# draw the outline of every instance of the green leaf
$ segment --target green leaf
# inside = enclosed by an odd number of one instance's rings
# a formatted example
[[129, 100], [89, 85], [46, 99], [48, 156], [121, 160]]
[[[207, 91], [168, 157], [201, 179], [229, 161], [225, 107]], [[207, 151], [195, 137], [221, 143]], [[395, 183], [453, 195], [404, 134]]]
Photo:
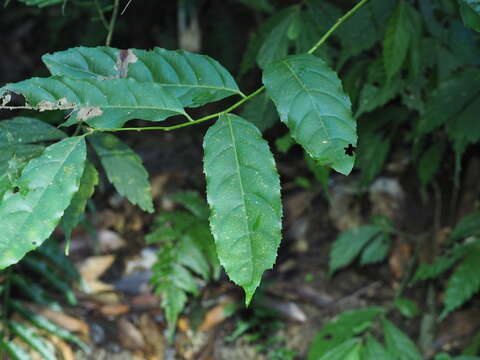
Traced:
[[2, 336], [1, 338], [0, 336], [0, 349], [1, 349], [7, 353], [12, 359], [13, 360], [32, 360], [32, 359], [28, 353], [23, 347], [16, 343], [12, 341], [4, 341]]
[[449, 279], [447, 285], [443, 300], [445, 307], [440, 317], [442, 319], [444, 318], [452, 311], [463, 305], [467, 301], [476, 293], [480, 290], [480, 278], [478, 275], [478, 265], [480, 261], [480, 248], [478, 245], [470, 252], [460, 264]]
[[43, 359], [48, 360], [55, 360], [56, 358], [55, 354], [49, 347], [43, 338], [38, 334], [30, 327], [28, 327], [21, 323], [17, 321], [9, 321], [9, 326], [14, 334], [16, 334], [20, 338], [33, 349], [41, 355]]
[[[438, 88], [433, 91], [426, 104], [425, 112], [418, 123], [416, 130], [418, 136], [428, 133], [445, 123], [451, 119], [456, 122], [461, 120], [466, 114], [464, 110], [476, 103], [478, 103], [480, 98], [480, 91], [478, 87], [480, 80], [480, 71], [471, 68], [458, 73], [439, 84]], [[471, 125], [475, 123], [475, 121], [464, 128], [467, 133], [470, 129]], [[470, 117], [466, 117], [465, 121], [461, 121], [464, 124], [470, 120]], [[479, 135], [474, 132], [472, 135]]]
[[186, 303], [187, 293], [198, 294], [196, 279], [191, 270], [205, 280], [209, 280], [212, 276], [218, 278], [220, 270], [220, 266], [218, 261], [214, 244], [214, 240], [209, 228], [208, 219], [209, 210], [205, 201], [195, 191], [175, 194], [171, 199], [177, 201], [186, 207], [191, 213], [184, 211], [163, 212], [157, 216], [151, 233], [147, 235], [147, 242], [162, 242], [158, 255], [158, 259], [153, 268], [153, 275], [151, 281], [154, 285], [156, 293], [162, 295], [162, 306], [165, 310], [168, 324], [168, 333], [171, 340], [174, 333], [177, 320]]
[[362, 252], [360, 260], [360, 264], [364, 265], [376, 263], [383, 261], [386, 257], [390, 248], [390, 239], [387, 233], [380, 233], [368, 244], [365, 247]]
[[283, 60], [268, 65], [263, 74], [263, 80], [268, 94], [274, 102], [281, 119], [289, 128], [292, 136], [307, 152], [311, 156], [322, 165], [327, 164], [337, 171], [343, 174], [348, 174], [352, 169], [355, 157], [346, 154], [344, 149], [350, 145], [355, 146], [357, 142], [356, 131], [356, 124], [352, 117], [350, 100], [343, 91], [341, 83], [336, 74], [324, 61], [312, 55], [304, 54], [291, 56]]
[[278, 115], [272, 102], [265, 94], [260, 94], [247, 103], [241, 112], [241, 116], [247, 120], [251, 122], [258, 127], [261, 132], [263, 132], [268, 129], [272, 127], [278, 120]]
[[63, 140], [46, 148], [41, 156], [30, 161], [25, 168], [19, 181], [19, 192], [10, 191], [6, 193], [3, 200], [0, 204], [0, 251], [0, 270], [19, 261], [27, 252], [39, 246], [50, 236], [78, 188], [84, 167], [86, 152], [84, 137], [71, 137]]
[[476, 211], [470, 214], [469, 214], [464, 217], [458, 222], [449, 236], [449, 242], [454, 242], [458, 240], [464, 239], [468, 237], [480, 235], [480, 211]]
[[43, 257], [47, 258], [49, 262], [53, 264], [66, 278], [73, 282], [80, 281], [80, 276], [76, 268], [72, 263], [71, 259], [65, 256], [58, 243], [53, 239], [49, 239], [40, 247], [37, 250]]
[[71, 239], [71, 234], [74, 228], [78, 225], [86, 207], [88, 199], [93, 195], [95, 186], [98, 184], [98, 173], [93, 164], [87, 161], [85, 167], [80, 183], [79, 189], [75, 194], [69, 206], [65, 211], [62, 222], [64, 232], [67, 239]]
[[126, 121], [138, 118], [153, 121], [160, 121], [174, 115], [182, 115], [187, 116], [180, 101], [162, 86], [154, 83], [142, 83], [129, 79], [112, 79], [108, 80], [88, 79], [74, 79], [63, 77], [52, 77], [50, 78], [32, 78], [16, 83], [7, 84], [0, 89], [0, 99], [11, 91], [22, 95], [26, 98], [27, 105], [38, 111], [57, 110], [70, 110], [70, 119], [63, 125], [67, 126], [82, 121], [87, 122], [90, 126], [98, 128], [112, 128], [121, 127]]
[[373, 319], [384, 311], [381, 307], [371, 307], [369, 308], [344, 312], [339, 315], [335, 321], [329, 323], [320, 330], [315, 336], [309, 350], [308, 356], [308, 360], [315, 360], [320, 359], [328, 353], [346, 341], [351, 341], [352, 337], [365, 331], [372, 325]]
[[194, 191], [189, 191], [187, 192], [182, 192], [174, 194], [171, 198], [174, 201], [181, 204], [187, 209], [194, 215], [200, 219], [208, 219], [210, 214], [209, 210], [208, 205], [204, 199], [200, 196], [198, 192]]
[[423, 153], [421, 157], [418, 165], [417, 170], [422, 186], [424, 187], [430, 183], [438, 171], [440, 167], [446, 147], [445, 141], [438, 141], [433, 144]]
[[74, 335], [69, 331], [61, 327], [60, 327], [44, 317], [38, 314], [32, 312], [23, 306], [20, 302], [16, 301], [10, 301], [9, 305], [13, 308], [29, 321], [37, 327], [57, 336], [62, 339], [77, 345], [80, 349], [86, 353], [90, 353], [89, 347], [82, 341]]
[[[382, 58], [378, 58], [369, 65], [367, 72], [367, 77], [366, 82], [360, 91], [358, 103], [358, 108], [354, 116], [358, 118], [363, 114], [372, 111], [385, 105], [397, 96], [405, 85], [399, 74], [393, 78], [388, 78]], [[362, 86], [360, 82], [359, 87]]]
[[6, 151], [9, 146], [17, 146], [21, 144], [29, 144], [47, 141], [59, 140], [65, 137], [67, 134], [51, 125], [34, 118], [24, 117], [16, 117], [6, 120], [2, 120], [0, 123], [0, 152]]
[[6, 120], [0, 122], [0, 201], [7, 190], [11, 189], [14, 185], [27, 161], [41, 154], [44, 148], [39, 142], [61, 139], [67, 136], [63, 132], [48, 124], [33, 118], [23, 117], [18, 117]]
[[334, 348], [324, 355], [317, 360], [360, 360], [360, 356], [361, 348], [359, 339], [354, 338], [347, 341]]
[[404, 333], [393, 324], [393, 323], [386, 319], [383, 320], [383, 325], [385, 341], [387, 345], [388, 352], [395, 355], [397, 360], [422, 360], [423, 358], [421, 354], [412, 340]]
[[341, 233], [334, 242], [330, 254], [329, 273], [332, 274], [339, 269], [347, 266], [358, 256], [367, 243], [380, 233], [382, 229], [380, 227], [371, 225], [363, 225]]
[[95, 133], [94, 135], [87, 137], [99, 157], [108, 178], [120, 195], [124, 196], [132, 203], [137, 205], [144, 210], [148, 212], [153, 212], [153, 203], [150, 184], [148, 180], [148, 172], [144, 167], [141, 159], [130, 147], [113, 135], [105, 133]]
[[282, 18], [272, 29], [270, 33], [265, 38], [262, 45], [259, 50], [257, 57], [257, 62], [260, 68], [264, 68], [271, 63], [286, 57], [288, 53], [290, 41], [288, 37], [288, 31], [299, 15], [300, 10], [298, 6], [293, 6], [284, 11]]
[[48, 291], [44, 288], [31, 280], [30, 278], [17, 274], [10, 274], [9, 278], [13, 286], [17, 289], [24, 295], [32, 300], [36, 303], [42, 305], [47, 306], [55, 310], [60, 311], [61, 309], [59, 304], [50, 297]]
[[413, 318], [419, 315], [420, 314], [420, 310], [415, 302], [406, 298], [396, 298], [394, 302], [394, 304], [400, 313], [404, 316], [408, 318]]
[[53, 271], [52, 267], [47, 264], [47, 262], [42, 259], [38, 259], [30, 255], [24, 258], [22, 264], [26, 265], [29, 269], [35, 272], [42, 278], [46, 280], [51, 286], [59, 291], [66, 299], [70, 305], [76, 305], [77, 301], [76, 297], [73, 291], [68, 282], [61, 277], [61, 275]]
[[460, 13], [463, 21], [466, 27], [474, 30], [480, 33], [480, 0], [459, 0]]
[[401, 68], [406, 58], [409, 48], [412, 35], [411, 31], [412, 23], [410, 19], [410, 12], [416, 11], [404, 0], [401, 0], [398, 4], [388, 23], [383, 44], [383, 54], [384, 62], [388, 78], [392, 78]]
[[232, 281], [245, 289], [247, 305], [260, 282], [263, 272], [273, 266], [281, 237], [281, 228], [282, 208], [280, 196], [280, 184], [273, 157], [266, 142], [262, 139], [260, 131], [251, 123], [235, 115], [224, 115], [208, 130], [204, 140], [204, 170], [207, 182], [207, 199], [212, 212], [210, 223], [220, 261]]
[[396, 358], [387, 352], [387, 351], [375, 338], [368, 334], [366, 338], [366, 342], [364, 351], [363, 355], [363, 359], [367, 360], [372, 359], [393, 360]]
[[286, 133], [286, 134], [280, 137], [275, 140], [275, 146], [277, 150], [278, 151], [284, 154], [286, 154], [295, 143], [295, 141], [291, 136], [289, 132]]
[[258, 11], [263, 11], [269, 13], [273, 12], [274, 10], [273, 6], [270, 4], [269, 0], [238, 0], [238, 1], [251, 8]]
[[68, 0], [17, 0], [28, 6], [36, 6], [40, 8], [60, 4], [65, 2]]
[[392, 0], [384, 0], [382, 1], [371, 1], [361, 8], [346, 21], [338, 30], [335, 35], [339, 38], [342, 48], [339, 61], [342, 65], [350, 58], [358, 55], [362, 52], [371, 49], [380, 38], [383, 33], [383, 27], [387, 20], [388, 15], [392, 12]]
[[365, 134], [360, 134], [357, 156], [357, 165], [362, 171], [360, 180], [361, 186], [367, 186], [380, 174], [387, 159], [390, 149], [390, 139], [386, 138], [381, 134], [375, 133], [367, 133]]
[[452, 249], [444, 256], [437, 256], [432, 264], [421, 263], [414, 276], [411, 282], [413, 284], [417, 282], [430, 279], [434, 279], [438, 277], [443, 273], [451, 268], [456, 262], [462, 258], [468, 253], [470, 252], [475, 243], [470, 244], [468, 243], [459, 245]]
[[153, 83], [167, 90], [185, 107], [191, 107], [200, 106], [233, 95], [242, 95], [234, 79], [224, 67], [208, 56], [190, 53], [182, 50], [173, 51], [157, 48], [148, 51], [135, 49], [123, 50], [107, 47], [77, 47], [63, 51], [45, 55], [41, 58], [53, 75], [65, 76], [77, 79], [103, 79], [107, 81], [117, 78], [128, 78], [144, 83]]
[[263, 22], [255, 33], [251, 34], [240, 65], [239, 75], [240, 77], [246, 74], [250, 69], [254, 67], [256, 63], [256, 59], [259, 51], [266, 39], [272, 32], [274, 28], [286, 18], [293, 11], [292, 7], [288, 7], [282, 10], [277, 11], [267, 20]]

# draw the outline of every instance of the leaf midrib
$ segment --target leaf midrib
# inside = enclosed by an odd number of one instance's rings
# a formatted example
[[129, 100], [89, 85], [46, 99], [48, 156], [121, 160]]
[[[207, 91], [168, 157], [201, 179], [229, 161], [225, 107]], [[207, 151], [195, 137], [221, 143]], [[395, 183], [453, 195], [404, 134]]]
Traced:
[[324, 131], [326, 138], [330, 140], [331, 136], [322, 119], [322, 115], [317, 108], [317, 105], [311, 93], [300, 78], [297, 75], [294, 70], [291, 66], [286, 60], [282, 60], [282, 61], [295, 79], [297, 81], [307, 94], [315, 110], [319, 117], [319, 122], [323, 131]]
[[[252, 252], [253, 254], [252, 248], [252, 244], [251, 231], [248, 223], [244, 188], [240, 172], [240, 165], [238, 157], [236, 142], [235, 136], [233, 131], [232, 122], [228, 114], [225, 119], [228, 123], [230, 134], [232, 141], [234, 157], [238, 180], [240, 188], [240, 192], [242, 201], [244, 217], [244, 224], [249, 241], [248, 242], [249, 254], [248, 259], [250, 263], [250, 267], [252, 268]], [[251, 271], [249, 285], [252, 281], [254, 276], [252, 269]]]

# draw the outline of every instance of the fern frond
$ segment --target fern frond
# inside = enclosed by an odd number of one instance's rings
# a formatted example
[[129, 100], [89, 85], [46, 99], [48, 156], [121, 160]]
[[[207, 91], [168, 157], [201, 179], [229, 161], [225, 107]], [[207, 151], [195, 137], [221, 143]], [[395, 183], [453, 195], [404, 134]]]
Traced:
[[446, 317], [451, 311], [456, 309], [461, 306], [471, 298], [476, 293], [480, 290], [480, 278], [478, 268], [480, 261], [480, 248], [478, 245], [474, 250], [469, 253], [456, 269], [448, 281], [447, 288], [444, 297], [444, 303], [445, 307], [440, 317], [442, 319]]

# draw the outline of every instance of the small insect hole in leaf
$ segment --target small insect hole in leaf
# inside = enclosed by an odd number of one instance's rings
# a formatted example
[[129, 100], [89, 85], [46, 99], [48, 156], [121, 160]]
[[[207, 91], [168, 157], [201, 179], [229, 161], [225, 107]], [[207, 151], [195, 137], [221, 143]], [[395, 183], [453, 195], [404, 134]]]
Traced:
[[345, 154], [349, 156], [353, 156], [355, 151], [356, 151], [356, 147], [355, 147], [351, 144], [349, 144], [347, 148], [346, 146], [344, 149], [345, 150]]

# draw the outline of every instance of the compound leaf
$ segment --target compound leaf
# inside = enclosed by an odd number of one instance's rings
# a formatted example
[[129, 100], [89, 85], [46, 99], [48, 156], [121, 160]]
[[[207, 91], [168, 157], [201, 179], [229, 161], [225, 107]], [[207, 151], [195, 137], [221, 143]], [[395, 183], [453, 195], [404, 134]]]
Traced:
[[391, 78], [400, 70], [406, 58], [410, 44], [412, 36], [411, 30], [412, 24], [410, 20], [410, 12], [414, 11], [405, 0], [401, 0], [398, 4], [388, 23], [383, 44], [383, 54], [384, 62], [388, 77]]
[[386, 319], [383, 320], [383, 325], [385, 340], [389, 354], [395, 354], [395, 358], [399, 360], [422, 360], [423, 358], [416, 346], [410, 338], [393, 324], [393, 323]]
[[172, 51], [160, 48], [156, 48], [148, 51], [135, 49], [123, 50], [107, 47], [76, 47], [63, 51], [45, 55], [41, 58], [53, 75], [65, 76], [77, 79], [102, 79], [107, 80], [119, 78], [129, 78], [139, 82], [156, 84], [169, 91], [174, 97], [179, 99], [183, 107], [191, 107], [200, 106], [233, 95], [242, 95], [235, 81], [228, 71], [216, 61], [205, 55], [194, 54], [182, 50]]
[[480, 248], [477, 246], [469, 253], [454, 272], [448, 281], [447, 288], [444, 297], [444, 303], [445, 307], [440, 317], [443, 318], [449, 313], [462, 305], [472, 297], [474, 293], [478, 292], [480, 289], [480, 278], [478, 275], [478, 265], [480, 261]]
[[383, 261], [386, 257], [390, 248], [390, 238], [388, 234], [384, 233], [381, 233], [377, 236], [368, 244], [366, 246], [362, 252], [360, 260], [360, 264], [364, 265], [376, 263]]
[[13, 360], [31, 360], [31, 357], [27, 351], [20, 345], [15, 342], [11, 341], [4, 341], [1, 337], [0, 340], [0, 349], [1, 349], [7, 353]]
[[33, 349], [41, 355], [43, 359], [48, 360], [54, 360], [56, 359], [55, 355], [45, 342], [45, 340], [30, 327], [28, 327], [21, 323], [17, 321], [9, 321], [9, 326], [14, 334], [20, 338]]
[[469, 214], [462, 218], [456, 225], [452, 231], [449, 236], [449, 241], [452, 242], [472, 236], [478, 236], [480, 233], [480, 211], [476, 211]]
[[37, 111], [54, 110], [71, 110], [70, 119], [63, 125], [70, 125], [85, 120], [90, 126], [98, 128], [114, 128], [122, 126], [126, 121], [138, 118], [153, 121], [160, 121], [170, 116], [177, 115], [183, 115], [188, 117], [178, 99], [160, 85], [153, 83], [142, 83], [129, 79], [112, 79], [108, 80], [88, 79], [74, 79], [63, 77], [53, 77], [49, 78], [32, 78], [16, 83], [7, 84], [0, 89], [0, 98], [7, 96], [10, 91], [24, 96], [28, 105]]
[[204, 140], [204, 170], [207, 182], [207, 199], [212, 212], [210, 222], [215, 241], [220, 262], [231, 279], [245, 289], [247, 305], [258, 286], [264, 271], [271, 268], [275, 260], [277, 251], [281, 238], [281, 223], [282, 213], [279, 178], [273, 157], [266, 142], [262, 139], [260, 131], [251, 123], [235, 115], [224, 115], [208, 130]]
[[394, 357], [390, 354], [387, 351], [382, 344], [381, 344], [372, 336], [369, 333], [366, 338], [366, 342], [364, 350], [364, 360], [371, 359], [394, 360]]
[[[479, 98], [480, 92], [478, 86], [480, 79], [480, 72], [476, 69], [469, 68], [459, 73], [442, 82], [432, 93], [427, 101], [425, 112], [418, 123], [416, 130], [416, 135], [422, 135], [430, 132], [451, 119], [455, 122], [460, 122], [464, 116], [464, 109], [477, 103]], [[470, 131], [470, 126], [476, 122], [472, 122], [466, 127], [465, 131]], [[472, 135], [478, 135], [475, 131]]]
[[331, 275], [339, 269], [348, 265], [357, 257], [368, 242], [380, 233], [382, 229], [380, 227], [372, 225], [363, 225], [341, 233], [334, 243], [330, 255], [330, 262], [329, 266]]
[[289, 48], [290, 42], [288, 35], [289, 31], [299, 15], [299, 9], [296, 5], [282, 11], [282, 16], [280, 21], [278, 21], [279, 17], [277, 15], [274, 19], [279, 22], [272, 28], [270, 33], [265, 38], [262, 45], [259, 50], [257, 57], [257, 62], [260, 68], [264, 68], [271, 63], [287, 56]]
[[347, 155], [345, 149], [350, 146], [356, 146], [357, 141], [356, 130], [356, 124], [352, 117], [350, 100], [343, 90], [342, 85], [335, 72], [322, 60], [312, 55], [305, 54], [291, 56], [267, 66], [263, 74], [263, 80], [268, 94], [274, 102], [281, 119], [289, 128], [292, 136], [299, 144], [303, 146], [309, 155], [322, 165], [328, 165], [342, 174], [349, 174], [352, 169], [355, 157]]
[[50, 236], [78, 188], [83, 171], [86, 154], [84, 137], [71, 137], [47, 147], [41, 156], [30, 161], [26, 166], [18, 182], [18, 191], [9, 190], [0, 204], [0, 256], [0, 270], [19, 261], [27, 252], [39, 246]]
[[373, 323], [374, 318], [384, 311], [381, 307], [371, 307], [366, 309], [354, 310], [345, 312], [339, 315], [336, 320], [325, 325], [315, 336], [309, 351], [308, 360], [316, 360], [321, 358], [343, 343], [351, 340], [356, 335], [370, 328]]
[[153, 212], [153, 204], [150, 184], [148, 180], [148, 172], [144, 167], [141, 159], [129, 146], [113, 135], [105, 133], [97, 133], [89, 137], [89, 140], [99, 157], [108, 178], [120, 195], [125, 196], [132, 203], [137, 205], [144, 210], [148, 212]]
[[65, 211], [62, 222], [63, 227], [66, 238], [70, 239], [72, 231], [79, 223], [86, 206], [89, 198], [93, 195], [95, 186], [98, 184], [98, 173], [93, 164], [87, 161], [85, 167], [81, 180], [79, 189], [75, 194], [69, 206]]

